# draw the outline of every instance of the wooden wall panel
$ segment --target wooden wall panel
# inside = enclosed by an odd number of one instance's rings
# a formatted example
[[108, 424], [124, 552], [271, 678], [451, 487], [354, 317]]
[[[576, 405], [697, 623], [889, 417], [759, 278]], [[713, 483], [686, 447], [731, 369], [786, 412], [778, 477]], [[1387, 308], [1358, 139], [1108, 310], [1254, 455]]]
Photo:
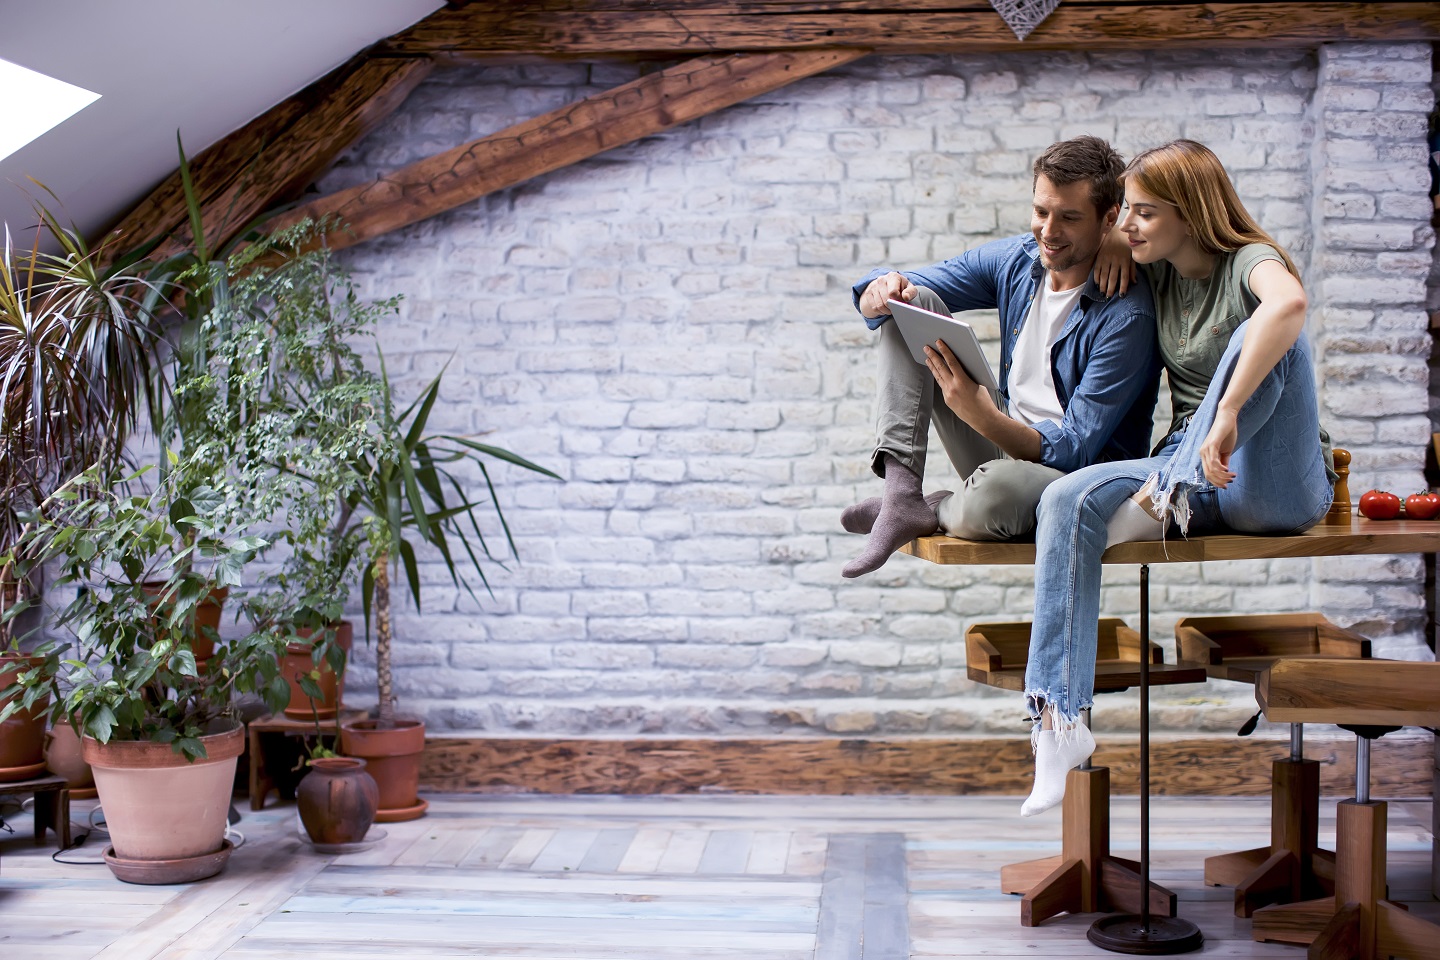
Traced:
[[912, 3], [776, 0], [689, 3], [676, 0], [573, 0], [519, 5], [490, 0], [438, 11], [387, 41], [388, 50], [458, 62], [503, 57], [679, 56], [705, 52], [796, 50], [819, 47], [864, 47], [887, 54], [1188, 46], [1309, 45], [1338, 40], [1440, 40], [1440, 4], [1415, 2], [1335, 3], [1272, 2], [1262, 3], [1094, 3], [1066, 0], [1021, 42], [988, 3], [933, 0]]
[[[1030, 790], [1033, 764], [1028, 739], [638, 739], [434, 738], [428, 739], [421, 772], [423, 789], [443, 792], [653, 794], [709, 792], [775, 794], [1026, 794]], [[1153, 739], [1151, 747], [1152, 795], [1260, 796], [1268, 794], [1271, 761], [1288, 755], [1288, 741], [1229, 738]], [[1376, 798], [1424, 797], [1430, 795], [1434, 755], [1431, 740], [1385, 738], [1372, 748], [1372, 793]], [[1306, 742], [1306, 756], [1322, 762], [1322, 791], [1329, 796], [1351, 796], [1354, 791], [1354, 743], [1352, 739]], [[1117, 794], [1138, 794], [1138, 743], [1104, 738], [1093, 762], [1111, 767], [1112, 787]]]

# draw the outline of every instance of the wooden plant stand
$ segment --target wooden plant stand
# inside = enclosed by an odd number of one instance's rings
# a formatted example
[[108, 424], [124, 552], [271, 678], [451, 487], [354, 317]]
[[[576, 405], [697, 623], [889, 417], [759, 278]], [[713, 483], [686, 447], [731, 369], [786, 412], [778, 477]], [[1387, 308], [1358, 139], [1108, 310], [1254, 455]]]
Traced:
[[[1062, 854], [1001, 867], [1001, 891], [1022, 896], [1021, 925], [1034, 926], [1061, 913], [1110, 911], [1135, 912], [1141, 911], [1141, 867], [1138, 862], [1112, 856], [1109, 847], [1109, 769], [1086, 764], [1068, 772], [1062, 811]], [[1030, 623], [975, 624], [966, 632], [967, 672], [970, 679], [1003, 689], [1022, 691], [1030, 638]], [[1140, 684], [1141, 635], [1117, 618], [1099, 620], [1095, 693], [1118, 692]], [[1161, 647], [1153, 641], [1148, 644], [1150, 657], [1149, 684], [1203, 683], [1206, 679], [1203, 666], [1165, 664]], [[1176, 894], [1152, 881], [1149, 885], [1150, 912], [1169, 917], [1176, 916]]]
[[[1259, 907], [1311, 899], [1334, 892], [1335, 854], [1318, 846], [1318, 831], [1320, 763], [1303, 757], [1303, 723], [1291, 723], [1290, 756], [1273, 761], [1271, 793], [1271, 843], [1267, 846], [1209, 857], [1204, 864], [1204, 880], [1209, 885], [1235, 887], [1235, 916], [1250, 917]], [[1210, 677], [1255, 685], [1262, 673], [1280, 658], [1316, 658], [1358, 659], [1371, 657], [1370, 640], [1337, 626], [1318, 613], [1182, 618], [1175, 627], [1180, 660], [1204, 664]]]
[[[254, 812], [263, 809], [267, 795], [272, 790], [279, 790], [278, 786], [266, 771], [264, 746], [265, 735], [304, 736], [314, 734], [317, 725], [313, 719], [294, 719], [282, 716], [267, 715], [251, 721], [247, 724], [249, 764], [249, 786], [250, 808]], [[341, 709], [339, 717], [321, 720], [319, 725], [321, 734], [333, 733], [337, 725], [365, 716], [366, 711], [358, 709]]]
[[0, 783], [0, 794], [33, 794], [34, 799], [33, 812], [34, 838], [36, 844], [43, 843], [46, 831], [54, 830], [59, 850], [69, 849], [71, 843], [70, 820], [70, 807], [71, 793], [64, 777], [49, 775], [28, 780]]
[[1269, 720], [1337, 723], [1357, 733], [1355, 798], [1337, 804], [1337, 845], [1333, 896], [1261, 908], [1253, 914], [1253, 939], [1308, 945], [1308, 960], [1370, 960], [1391, 956], [1414, 960], [1440, 960], [1440, 925], [1411, 916], [1405, 909], [1385, 899], [1387, 803], [1369, 799], [1370, 741], [1405, 724], [1440, 728], [1440, 663], [1378, 660], [1277, 660], [1258, 680], [1255, 696]]

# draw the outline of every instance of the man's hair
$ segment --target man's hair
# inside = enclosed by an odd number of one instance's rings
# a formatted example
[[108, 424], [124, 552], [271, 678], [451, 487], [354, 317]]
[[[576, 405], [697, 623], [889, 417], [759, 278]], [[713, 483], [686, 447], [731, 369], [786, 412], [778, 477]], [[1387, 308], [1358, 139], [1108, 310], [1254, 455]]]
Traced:
[[1119, 204], [1123, 198], [1121, 178], [1126, 166], [1123, 158], [1103, 139], [1088, 134], [1054, 143], [1034, 161], [1032, 185], [1042, 174], [1055, 185], [1063, 187], [1076, 182], [1088, 181], [1090, 188], [1090, 198], [1100, 216], [1104, 216], [1109, 209]]

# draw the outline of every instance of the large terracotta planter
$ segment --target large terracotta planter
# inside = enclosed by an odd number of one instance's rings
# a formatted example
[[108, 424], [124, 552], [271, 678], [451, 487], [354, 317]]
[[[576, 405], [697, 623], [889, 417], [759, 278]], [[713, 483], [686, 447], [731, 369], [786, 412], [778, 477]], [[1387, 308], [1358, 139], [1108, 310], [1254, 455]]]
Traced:
[[[43, 775], [45, 768], [45, 738], [46, 710], [50, 701], [47, 696], [27, 710], [18, 712], [0, 724], [0, 782], [12, 782], [30, 779]], [[42, 665], [45, 658], [10, 653], [0, 655], [0, 691], [14, 683], [19, 672]], [[11, 701], [0, 697], [0, 710]]]
[[[287, 645], [285, 654], [280, 658], [282, 672], [290, 686], [290, 702], [283, 712], [288, 718], [304, 720], [327, 720], [335, 716], [342, 702], [344, 687], [344, 673], [337, 675], [323, 658], [318, 668], [320, 673], [318, 683], [324, 696], [318, 701], [312, 702], [301, 687], [297, 677], [315, 669], [312, 642], [294, 642]], [[349, 621], [341, 621], [326, 627], [335, 631], [335, 644], [345, 651], [347, 659], [353, 645], [353, 624]], [[296, 631], [302, 637], [311, 637], [314, 633], [306, 628]]]
[[393, 729], [378, 729], [376, 720], [357, 720], [343, 725], [341, 729], [341, 752], [348, 756], [361, 758], [366, 761], [368, 771], [379, 787], [379, 806], [375, 822], [396, 822], [422, 817], [429, 803], [418, 798], [418, 787], [420, 758], [424, 748], [425, 723], [417, 720], [397, 720]]
[[74, 799], [76, 791], [93, 791], [94, 783], [93, 769], [84, 761], [82, 740], [69, 723], [62, 721], [47, 732], [45, 742], [45, 763], [50, 772], [65, 779]]
[[225, 861], [216, 855], [229, 848], [224, 838], [237, 761], [245, 742], [243, 728], [238, 724], [201, 738], [207, 752], [207, 759], [190, 762], [164, 744], [141, 741], [112, 741], [104, 745], [88, 736], [83, 739], [83, 757], [92, 767], [113, 848], [113, 860], [131, 868], [123, 871], [112, 861], [112, 872], [123, 881], [151, 883], [185, 882], [218, 873]]
[[376, 818], [379, 792], [375, 781], [366, 770], [366, 760], [348, 757], [314, 759], [310, 763], [310, 769], [295, 791], [301, 820], [310, 839], [317, 844], [344, 844], [361, 842]]
[[[189, 633], [192, 651], [203, 672], [203, 664], [215, 655], [214, 638], [218, 636], [223, 604], [228, 595], [228, 587], [216, 587], [211, 590], [209, 596], [196, 606]], [[165, 581], [148, 581], [141, 584], [141, 588], [151, 600], [152, 608], [157, 608], [161, 605], [160, 597], [166, 585]]]

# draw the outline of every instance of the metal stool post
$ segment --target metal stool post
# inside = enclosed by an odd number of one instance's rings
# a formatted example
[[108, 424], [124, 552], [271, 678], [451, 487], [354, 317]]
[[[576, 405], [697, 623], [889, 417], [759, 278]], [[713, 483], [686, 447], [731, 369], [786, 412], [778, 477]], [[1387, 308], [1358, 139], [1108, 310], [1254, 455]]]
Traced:
[[[1152, 917], [1148, 896], [1142, 896], [1140, 915], [1116, 914], [1098, 919], [1089, 928], [1087, 938], [1102, 949], [1124, 954], [1170, 955], [1194, 951], [1203, 946], [1203, 935], [1194, 923], [1179, 917]], [[1140, 684], [1140, 756], [1141, 818], [1140, 890], [1149, 890], [1149, 718], [1148, 671], [1149, 655], [1141, 657]], [[1142, 564], [1140, 570], [1140, 630], [1142, 650], [1149, 641], [1149, 564]]]

